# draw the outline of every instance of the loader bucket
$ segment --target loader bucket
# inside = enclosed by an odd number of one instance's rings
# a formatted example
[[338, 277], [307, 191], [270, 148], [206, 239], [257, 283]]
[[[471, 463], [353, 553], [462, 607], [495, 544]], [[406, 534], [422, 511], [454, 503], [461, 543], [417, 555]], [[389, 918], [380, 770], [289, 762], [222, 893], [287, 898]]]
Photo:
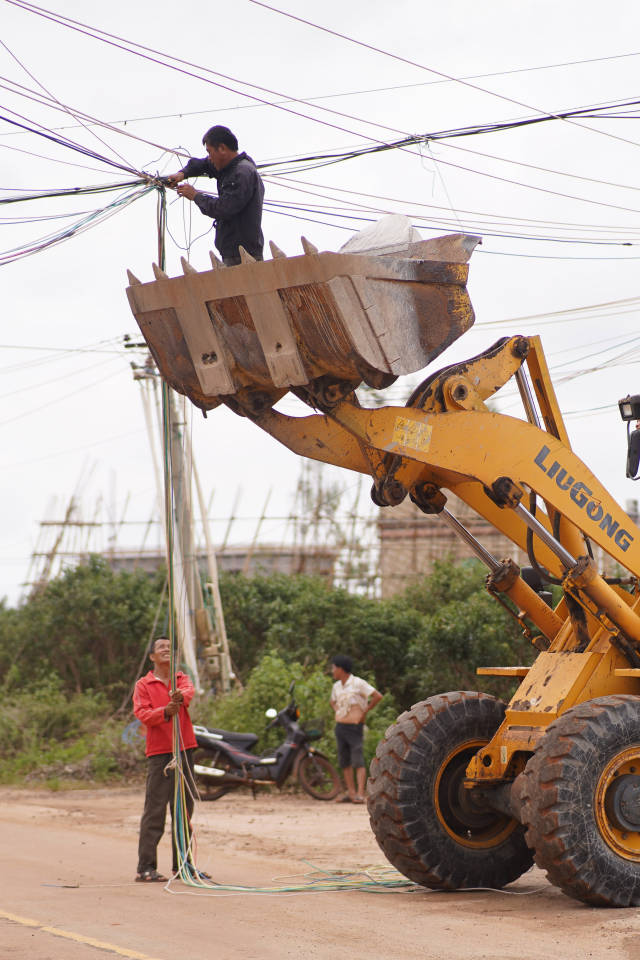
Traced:
[[400, 254], [382, 256], [317, 252], [303, 237], [303, 256], [286, 257], [273, 245], [274, 259], [257, 263], [246, 256], [238, 267], [224, 268], [212, 257], [213, 270], [198, 272], [183, 260], [184, 276], [170, 278], [154, 265], [155, 281], [143, 284], [129, 273], [128, 301], [162, 376], [175, 389], [205, 411], [224, 401], [238, 411], [257, 412], [276, 403], [289, 389], [303, 392], [320, 406], [331, 406], [362, 382], [378, 389], [390, 385], [398, 376], [422, 369], [471, 326], [475, 318], [465, 286], [468, 270], [466, 262], [479, 239], [461, 234], [410, 245]]

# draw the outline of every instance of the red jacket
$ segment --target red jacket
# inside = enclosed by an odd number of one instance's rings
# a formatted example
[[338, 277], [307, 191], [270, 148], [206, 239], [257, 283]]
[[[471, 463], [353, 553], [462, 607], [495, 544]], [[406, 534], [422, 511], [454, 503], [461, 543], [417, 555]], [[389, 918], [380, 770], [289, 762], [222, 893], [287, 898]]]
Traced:
[[[145, 676], [138, 680], [135, 686], [133, 697], [134, 714], [146, 727], [146, 756], [173, 752], [173, 718], [165, 719], [164, 709], [170, 701], [169, 687], [154, 675], [153, 671], [149, 671]], [[184, 699], [178, 714], [179, 718], [181, 739], [180, 748], [184, 750], [196, 747], [196, 740], [188, 710], [188, 706], [194, 694], [194, 688], [188, 676], [182, 672], [178, 672], [176, 676], [177, 688], [182, 691]]]

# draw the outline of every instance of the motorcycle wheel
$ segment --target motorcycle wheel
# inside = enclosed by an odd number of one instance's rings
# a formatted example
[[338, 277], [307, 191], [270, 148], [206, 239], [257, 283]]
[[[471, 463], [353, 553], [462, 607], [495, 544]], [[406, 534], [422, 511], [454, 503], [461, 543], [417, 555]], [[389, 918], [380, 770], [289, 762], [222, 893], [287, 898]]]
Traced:
[[[194, 777], [197, 785], [200, 801], [215, 801], [237, 787], [233, 784], [225, 784], [221, 785], [219, 780], [195, 773]], [[194, 765], [213, 767], [231, 772], [231, 766], [225, 756], [219, 751], [211, 751], [204, 748], [197, 748], [194, 753], [193, 758]]]
[[297, 771], [299, 782], [305, 792], [315, 799], [323, 801], [331, 801], [340, 793], [342, 786], [340, 775], [328, 759], [320, 754], [314, 753], [305, 755], [299, 763]]

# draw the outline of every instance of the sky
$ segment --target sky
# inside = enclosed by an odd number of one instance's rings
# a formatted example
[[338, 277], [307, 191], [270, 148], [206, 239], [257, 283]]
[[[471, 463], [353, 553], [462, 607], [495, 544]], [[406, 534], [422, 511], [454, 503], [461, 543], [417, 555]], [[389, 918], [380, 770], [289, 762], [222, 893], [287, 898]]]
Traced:
[[[621, 0], [610, 17], [595, 0], [433, 3], [429, 0], [297, 2], [274, 0], [275, 10], [249, 0], [213, 5], [159, 1], [150, 8], [117, 0], [99, 7], [63, 0], [46, 9], [18, 0], [0, 0], [0, 199], [136, 180], [139, 172], [167, 174], [179, 169], [188, 155], [202, 156], [201, 136], [214, 122], [228, 125], [257, 164], [288, 161], [264, 171], [267, 201], [262, 230], [289, 255], [300, 253], [302, 233], [322, 250], [337, 250], [353, 233], [387, 213], [404, 213], [426, 239], [455, 231], [483, 237], [470, 263], [469, 286], [476, 325], [435, 363], [439, 366], [475, 355], [502, 336], [541, 334], [574, 449], [622, 505], [639, 492], [624, 475], [626, 440], [616, 401], [628, 393], [639, 393], [640, 128], [637, 107], [610, 106], [638, 98], [640, 9], [635, 1]], [[156, 484], [139, 385], [130, 364], [144, 362], [145, 350], [123, 346], [141, 339], [126, 299], [126, 269], [148, 282], [157, 256], [156, 199], [153, 192], [113, 208], [61, 243], [37, 250], [42, 240], [133, 192], [126, 188], [115, 192], [24, 201], [0, 205], [1, 358], [0, 419], [0, 595], [13, 605], [23, 596], [32, 553], [50, 543], [54, 527], [40, 528], [41, 521], [61, 519], [72, 495], [80, 499], [83, 520], [110, 521], [97, 535], [131, 549], [158, 542], [158, 524], [148, 529], [156, 507]], [[223, 409], [204, 418], [190, 406], [183, 411], [212, 520], [212, 538], [220, 543], [232, 509], [238, 516], [229, 541], [250, 539], [268, 495], [269, 503], [260, 537], [273, 543], [285, 539], [302, 462], [257, 428]], [[439, 140], [317, 167], [292, 162], [318, 153], [347, 152], [406, 137], [544, 116], [595, 106], [597, 115], [536, 123], [510, 130]], [[212, 225], [192, 204], [171, 194], [168, 214], [167, 273], [181, 274], [180, 256], [207, 270]], [[88, 157], [17, 125], [64, 137], [100, 155]], [[389, 388], [390, 402], [402, 404], [424, 372]], [[522, 415], [510, 386], [496, 399], [501, 412]], [[336, 473], [350, 506], [359, 479]], [[52, 20], [52, 12], [77, 22], [75, 31]], [[106, 43], [92, 38], [89, 26], [111, 35]], [[120, 48], [134, 43], [149, 48], [135, 55]]]

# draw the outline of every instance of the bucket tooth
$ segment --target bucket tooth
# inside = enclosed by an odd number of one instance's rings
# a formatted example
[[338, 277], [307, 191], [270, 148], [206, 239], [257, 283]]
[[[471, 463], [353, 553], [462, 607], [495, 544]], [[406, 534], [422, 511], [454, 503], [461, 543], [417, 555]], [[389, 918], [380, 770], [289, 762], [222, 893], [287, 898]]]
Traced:
[[199, 272], [184, 258], [186, 257], [181, 256], [181, 263], [184, 275], [195, 274]]
[[301, 242], [305, 255], [317, 255], [319, 252], [318, 248], [309, 241], [306, 237], [302, 236], [301, 238]]
[[210, 258], [213, 269], [217, 269], [222, 267], [223, 265], [221, 261], [211, 249], [209, 253]]
[[141, 285], [141, 281], [127, 268], [127, 276], [129, 281], [129, 285], [132, 286], [137, 285]]
[[254, 258], [248, 253], [242, 245], [239, 245], [238, 249], [240, 258], [242, 263], [251, 263], [256, 262]]
[[152, 266], [153, 272], [156, 279], [159, 280], [169, 279], [168, 274], [160, 268], [157, 264], [153, 263]]
[[273, 259], [282, 258], [286, 258], [286, 254], [272, 241], [268, 241]]

